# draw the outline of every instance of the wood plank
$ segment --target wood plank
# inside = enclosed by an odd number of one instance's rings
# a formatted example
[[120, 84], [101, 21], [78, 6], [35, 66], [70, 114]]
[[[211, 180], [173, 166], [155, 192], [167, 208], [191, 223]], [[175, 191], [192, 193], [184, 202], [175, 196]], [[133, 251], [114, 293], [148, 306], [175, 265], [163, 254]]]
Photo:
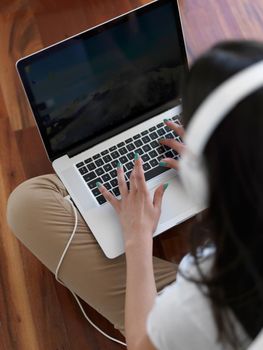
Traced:
[[0, 9], [0, 35], [1, 39], [0, 52], [0, 86], [8, 113], [12, 128], [17, 129], [34, 125], [31, 113], [27, 103], [20, 83], [16, 73], [15, 64], [18, 59], [39, 49], [43, 46], [33, 16], [32, 12], [28, 4], [27, 0], [13, 0], [11, 1], [1, 2]]
[[252, 39], [263, 40], [263, 2], [260, 0], [254, 0], [253, 2], [249, 0], [234, 1], [228, 0], [221, 0], [217, 1], [211, 0], [179, 0], [179, 4], [182, 16], [182, 20], [189, 60], [192, 61], [206, 50], [219, 41], [233, 39]]
[[54, 173], [52, 166], [48, 158], [36, 127], [31, 127], [29, 128], [15, 131], [16, 138], [26, 177], [27, 178], [31, 178], [36, 176], [43, 175], [49, 173]]
[[0, 213], [0, 254], [1, 258], [0, 271], [1, 281], [0, 300], [1, 318], [0, 337], [2, 340], [3, 349], [28, 349], [28, 344], [32, 345], [32, 349], [38, 349], [38, 347], [32, 314], [30, 310], [30, 301], [24, 281], [24, 275], [23, 264], [21, 260], [20, 249], [19, 244], [10, 232], [5, 219], [6, 205], [10, 191], [20, 182], [25, 178], [22, 167], [21, 161], [19, 158], [14, 137], [11, 132], [8, 119], [0, 119], [0, 194], [1, 192], [0, 204], [1, 208]]

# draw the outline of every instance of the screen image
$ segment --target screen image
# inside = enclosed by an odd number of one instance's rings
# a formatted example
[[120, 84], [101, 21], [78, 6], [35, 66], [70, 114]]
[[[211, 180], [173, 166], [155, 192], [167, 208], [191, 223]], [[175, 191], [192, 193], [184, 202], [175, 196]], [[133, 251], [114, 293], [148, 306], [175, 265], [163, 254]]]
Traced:
[[52, 156], [59, 155], [86, 140], [91, 141], [104, 134], [121, 126], [125, 126], [129, 122], [166, 103], [179, 97], [179, 86], [185, 70], [185, 57], [179, 42], [174, 3], [165, 0], [162, 5], [146, 8], [123, 17], [94, 33], [89, 31], [31, 57], [33, 59], [24, 62], [22, 78], [41, 132], [48, 151]]

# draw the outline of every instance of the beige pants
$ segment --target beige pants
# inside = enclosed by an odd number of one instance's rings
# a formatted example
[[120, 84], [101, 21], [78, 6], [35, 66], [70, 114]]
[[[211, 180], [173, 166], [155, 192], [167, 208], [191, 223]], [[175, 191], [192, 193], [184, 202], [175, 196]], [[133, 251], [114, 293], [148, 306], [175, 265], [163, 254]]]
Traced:
[[[54, 273], [61, 255], [72, 232], [74, 224], [74, 215], [70, 203], [63, 197], [67, 195], [66, 189], [56, 175], [47, 175], [31, 179], [18, 186], [10, 196], [8, 203], [7, 214], [9, 224], [16, 237], [50, 270]], [[78, 226], [76, 234], [60, 269], [59, 277], [68, 287], [111, 322], [119, 330], [124, 334], [124, 309], [125, 287], [125, 257], [121, 256], [112, 260], [106, 258], [80, 214], [78, 212]], [[175, 280], [176, 274], [176, 265], [154, 257], [154, 269], [157, 289], [160, 290]]]

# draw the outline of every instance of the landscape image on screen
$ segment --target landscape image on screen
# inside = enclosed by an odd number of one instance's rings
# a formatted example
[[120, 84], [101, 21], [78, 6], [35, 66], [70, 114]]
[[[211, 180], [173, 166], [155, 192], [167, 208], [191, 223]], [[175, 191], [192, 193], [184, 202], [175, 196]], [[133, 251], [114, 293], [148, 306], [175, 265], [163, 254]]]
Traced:
[[172, 6], [168, 4], [140, 15], [130, 15], [129, 20], [123, 22], [92, 37], [86, 37], [73, 39], [70, 45], [57, 50], [27, 66], [26, 72], [33, 98], [39, 121], [48, 136], [51, 150], [57, 152], [64, 150], [84, 139], [92, 139], [177, 97], [179, 92], [178, 87], [183, 71], [183, 64], [178, 42], [176, 27]]

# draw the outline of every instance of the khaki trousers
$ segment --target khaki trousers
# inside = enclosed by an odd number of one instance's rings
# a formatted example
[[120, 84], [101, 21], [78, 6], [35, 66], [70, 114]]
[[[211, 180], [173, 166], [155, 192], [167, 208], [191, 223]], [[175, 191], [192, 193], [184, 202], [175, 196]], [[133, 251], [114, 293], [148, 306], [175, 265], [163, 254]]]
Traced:
[[[56, 175], [47, 175], [31, 179], [18, 186], [11, 194], [8, 202], [7, 213], [8, 222], [14, 234], [48, 269], [54, 273], [62, 253], [72, 232], [74, 224], [74, 215], [70, 203], [63, 198], [68, 194], [65, 187]], [[112, 260], [106, 258], [80, 214], [78, 212], [78, 225], [76, 234], [61, 266], [59, 277], [68, 287], [111, 322], [118, 329], [124, 334], [124, 311], [125, 289], [125, 255]], [[155, 278], [158, 292], [176, 279], [176, 265], [153, 256]]]

